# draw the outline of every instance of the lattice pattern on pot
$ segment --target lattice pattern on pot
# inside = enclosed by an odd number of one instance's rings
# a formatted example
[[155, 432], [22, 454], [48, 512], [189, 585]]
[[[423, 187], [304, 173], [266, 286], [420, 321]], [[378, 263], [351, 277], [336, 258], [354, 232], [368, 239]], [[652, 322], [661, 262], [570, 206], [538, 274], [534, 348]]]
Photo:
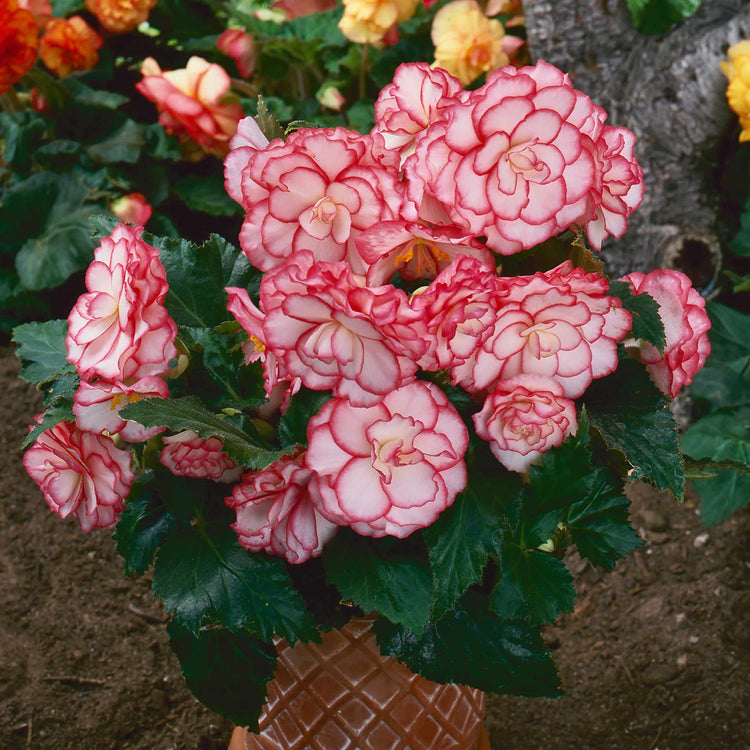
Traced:
[[279, 657], [275, 678], [268, 685], [268, 700], [260, 721], [261, 734], [247, 736], [247, 747], [265, 750], [473, 750], [479, 744], [484, 710], [483, 692], [462, 686], [438, 684], [425, 680], [394, 660], [383, 658], [370, 631], [371, 620], [354, 618], [344, 629], [323, 634], [321, 644], [299, 644], [292, 649], [284, 642], [278, 643]]

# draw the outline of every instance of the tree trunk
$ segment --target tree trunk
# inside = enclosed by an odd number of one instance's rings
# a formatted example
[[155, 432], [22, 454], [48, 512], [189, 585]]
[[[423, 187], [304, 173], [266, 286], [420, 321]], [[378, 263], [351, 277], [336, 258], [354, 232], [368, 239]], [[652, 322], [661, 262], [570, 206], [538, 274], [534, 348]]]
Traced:
[[523, 0], [532, 59], [544, 59], [568, 73], [575, 87], [586, 93], [609, 113], [608, 124], [627, 127], [637, 135], [636, 154], [644, 170], [646, 190], [642, 205], [630, 219], [627, 234], [619, 240], [608, 239], [603, 249], [612, 275], [670, 265], [686, 271], [701, 290], [708, 293], [718, 273], [720, 250], [736, 227], [728, 226], [724, 214], [738, 216], [737, 196], [725, 195], [738, 135], [737, 118], [727, 105], [725, 94], [727, 82], [718, 65], [730, 45], [750, 36], [750, 2], [746, 0], [704, 0], [697, 13], [662, 36], [644, 36], [634, 28], [624, 0]]

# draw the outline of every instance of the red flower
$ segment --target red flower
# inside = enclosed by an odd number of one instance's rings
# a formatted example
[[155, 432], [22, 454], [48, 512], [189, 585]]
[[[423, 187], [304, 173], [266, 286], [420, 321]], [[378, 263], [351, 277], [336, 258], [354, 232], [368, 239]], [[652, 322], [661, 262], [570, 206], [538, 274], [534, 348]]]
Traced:
[[39, 29], [34, 17], [30, 11], [19, 7], [16, 0], [6, 0], [0, 8], [0, 94], [5, 93], [27, 73], [33, 65], [37, 56]]
[[185, 430], [172, 436], [163, 438], [164, 446], [160, 455], [160, 462], [176, 476], [186, 476], [196, 478], [206, 478], [225, 483], [237, 482], [242, 472], [234, 459], [230, 458], [223, 450], [223, 443], [218, 437], [201, 438], [192, 430]]

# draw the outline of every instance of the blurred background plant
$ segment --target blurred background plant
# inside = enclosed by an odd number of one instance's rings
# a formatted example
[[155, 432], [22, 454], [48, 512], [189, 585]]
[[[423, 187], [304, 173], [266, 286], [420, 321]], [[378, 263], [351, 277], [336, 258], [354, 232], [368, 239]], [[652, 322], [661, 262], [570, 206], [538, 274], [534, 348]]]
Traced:
[[707, 365], [691, 385], [694, 421], [683, 437], [683, 450], [695, 458], [736, 462], [735, 469], [711, 470], [705, 480], [695, 483], [695, 489], [702, 499], [701, 518], [706, 525], [717, 524], [750, 501], [750, 345], [747, 334], [750, 324], [750, 146], [750, 41], [746, 40], [732, 46], [728, 51], [729, 60], [720, 64], [728, 79], [727, 103], [739, 118], [731, 140], [740, 145], [727, 158], [728, 169], [721, 191], [726, 207], [727, 227], [736, 234], [723, 255], [723, 269], [716, 288], [707, 290], [711, 298], [706, 308], [713, 325], [709, 334], [712, 350]]

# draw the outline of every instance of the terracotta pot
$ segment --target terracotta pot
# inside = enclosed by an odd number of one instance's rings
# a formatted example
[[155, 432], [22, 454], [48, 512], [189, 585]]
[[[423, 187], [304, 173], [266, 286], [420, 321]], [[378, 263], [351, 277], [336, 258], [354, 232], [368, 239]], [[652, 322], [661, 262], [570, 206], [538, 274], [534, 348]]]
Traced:
[[268, 685], [268, 699], [259, 723], [261, 734], [252, 734], [242, 728], [236, 728], [228, 750], [491, 750], [483, 727], [484, 693], [464, 686], [436, 684], [418, 676], [396, 661], [382, 656], [370, 631], [372, 619], [354, 618], [341, 630], [323, 634], [321, 645], [299, 643], [292, 648], [283, 640], [278, 644], [279, 658], [275, 677]]

